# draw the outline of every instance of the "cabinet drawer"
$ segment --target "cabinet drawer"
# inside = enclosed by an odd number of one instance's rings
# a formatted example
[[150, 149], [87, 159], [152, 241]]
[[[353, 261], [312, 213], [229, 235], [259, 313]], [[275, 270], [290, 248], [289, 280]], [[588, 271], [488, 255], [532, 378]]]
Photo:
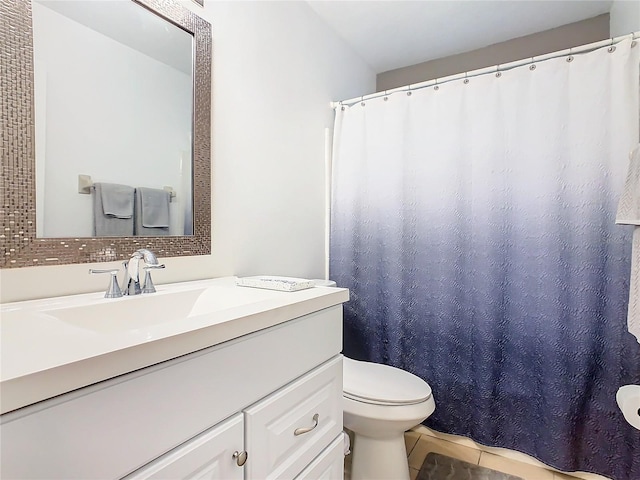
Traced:
[[342, 356], [339, 355], [301, 378], [245, 410], [245, 433], [247, 450], [249, 457], [246, 467], [247, 479], [294, 479], [328, 445], [342, 432]]
[[244, 443], [243, 434], [243, 414], [237, 414], [230, 419], [208, 430], [128, 476], [124, 480], [197, 479], [210, 479], [243, 480], [243, 468], [238, 466], [233, 456], [235, 451], [242, 451]]
[[342, 480], [344, 476], [344, 442], [342, 434], [332, 442], [330, 446], [317, 457], [295, 480]]

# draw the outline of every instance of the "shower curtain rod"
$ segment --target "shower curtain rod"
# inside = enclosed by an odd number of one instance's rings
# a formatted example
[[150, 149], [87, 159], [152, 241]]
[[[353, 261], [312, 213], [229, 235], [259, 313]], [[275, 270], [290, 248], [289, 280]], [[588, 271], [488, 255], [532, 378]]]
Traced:
[[375, 98], [387, 96], [393, 93], [416, 90], [432, 86], [439, 85], [460, 79], [469, 78], [487, 74], [505, 71], [521, 66], [560, 57], [589, 52], [607, 46], [613, 47], [619, 42], [629, 38], [635, 41], [640, 38], [640, 30], [629, 34], [571, 48], [542, 55], [519, 60], [507, 63], [492, 66], [421, 82], [361, 96], [346, 100], [330, 102], [331, 109], [340, 106], [350, 106], [354, 104]]

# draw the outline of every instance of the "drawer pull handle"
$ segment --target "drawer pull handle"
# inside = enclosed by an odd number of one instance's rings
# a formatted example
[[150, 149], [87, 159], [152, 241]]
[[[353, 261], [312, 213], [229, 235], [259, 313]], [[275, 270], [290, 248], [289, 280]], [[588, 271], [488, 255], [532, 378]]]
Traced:
[[294, 435], [296, 436], [300, 435], [305, 434], [313, 430], [318, 426], [319, 420], [319, 415], [317, 412], [313, 417], [314, 424], [311, 427], [299, 428], [294, 431]]
[[242, 452], [235, 451], [232, 456], [236, 460], [236, 464], [241, 467], [242, 466], [246, 463], [248, 457], [248, 453], [246, 451], [242, 451]]

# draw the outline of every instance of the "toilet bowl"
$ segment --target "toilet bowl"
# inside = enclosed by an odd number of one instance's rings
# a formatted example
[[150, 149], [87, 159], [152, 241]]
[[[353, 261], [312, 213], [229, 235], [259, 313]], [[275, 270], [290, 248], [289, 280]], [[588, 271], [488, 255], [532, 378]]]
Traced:
[[356, 480], [409, 480], [409, 473], [404, 438], [404, 432], [425, 420], [435, 409], [435, 402], [428, 384], [413, 374], [391, 366], [353, 360], [345, 357], [343, 361], [343, 422], [345, 427], [354, 433], [351, 479]]
[[[435, 411], [435, 402], [429, 385], [422, 379], [408, 372], [391, 366], [355, 360], [343, 357], [343, 422], [345, 427], [353, 432], [351, 480], [409, 480], [409, 472], [403, 432], [421, 423]], [[336, 286], [335, 282], [315, 280], [317, 286]]]

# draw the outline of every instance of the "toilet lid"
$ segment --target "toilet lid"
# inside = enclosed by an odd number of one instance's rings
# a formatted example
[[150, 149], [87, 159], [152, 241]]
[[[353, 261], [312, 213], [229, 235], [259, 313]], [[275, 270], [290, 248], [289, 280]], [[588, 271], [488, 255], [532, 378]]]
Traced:
[[345, 357], [343, 365], [343, 388], [344, 396], [351, 399], [368, 403], [386, 405], [409, 405], [424, 402], [431, 396], [431, 388], [427, 383], [417, 376], [405, 371], [391, 366], [354, 360]]

